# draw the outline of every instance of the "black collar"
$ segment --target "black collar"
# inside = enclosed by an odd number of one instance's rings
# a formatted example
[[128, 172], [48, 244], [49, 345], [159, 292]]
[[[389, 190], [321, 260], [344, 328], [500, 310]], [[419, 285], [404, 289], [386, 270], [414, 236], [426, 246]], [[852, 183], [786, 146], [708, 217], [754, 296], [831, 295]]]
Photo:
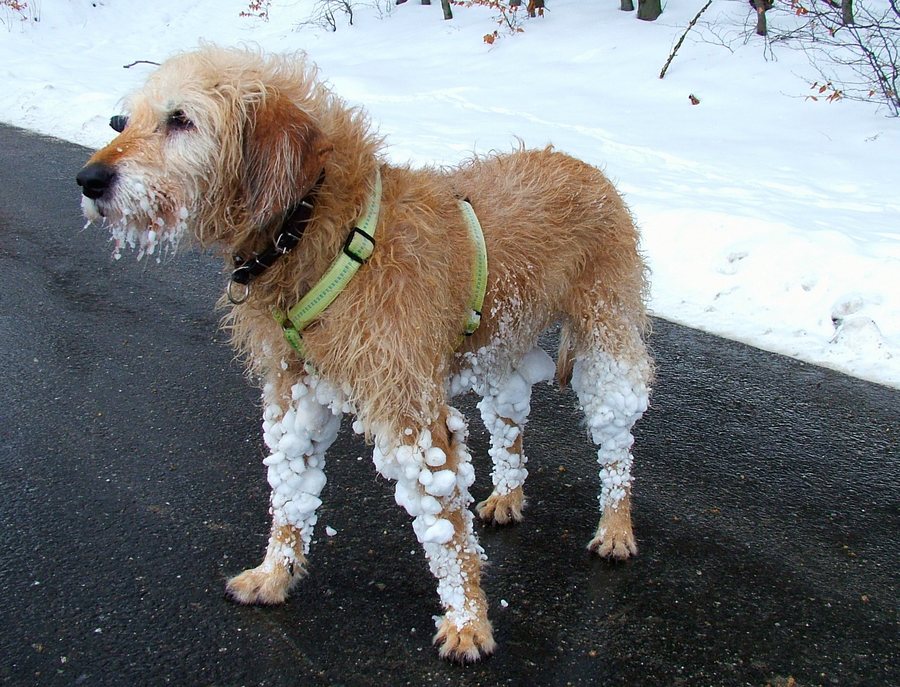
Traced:
[[270, 246], [260, 253], [253, 253], [248, 259], [237, 253], [233, 255], [234, 269], [231, 276], [231, 281], [248, 287], [245, 292], [249, 295], [249, 283], [276, 262], [278, 258], [294, 249], [301, 239], [313, 214], [315, 197], [324, 180], [324, 171], [317, 181], [305, 196], [287, 212], [278, 233]]

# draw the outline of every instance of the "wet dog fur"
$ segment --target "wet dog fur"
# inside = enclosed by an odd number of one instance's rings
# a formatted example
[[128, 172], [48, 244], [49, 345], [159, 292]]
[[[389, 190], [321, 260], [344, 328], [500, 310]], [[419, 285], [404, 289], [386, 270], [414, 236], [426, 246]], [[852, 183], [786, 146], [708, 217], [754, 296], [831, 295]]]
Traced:
[[[241, 603], [280, 603], [303, 574], [320, 484], [302, 484], [304, 475], [320, 475], [333, 424], [328, 416], [353, 411], [356, 429], [375, 441], [377, 469], [397, 482], [398, 498], [414, 516], [446, 613], [434, 638], [442, 656], [459, 661], [475, 661], [496, 648], [480, 581], [484, 555], [472, 531], [469, 458], [450, 392], [473, 389], [487, 398], [481, 414], [491, 418], [496, 490], [477, 508], [483, 520], [503, 524], [520, 520], [525, 501], [522, 480], [496, 477], [511, 460], [523, 476], [522, 417], [502, 416], [515, 375], [531, 384], [522, 361], [535, 347], [538, 335], [555, 322], [563, 324], [556, 376], [563, 385], [572, 377], [600, 453], [602, 517], [588, 547], [602, 556], [624, 559], [636, 553], [630, 514], [631, 426], [644, 410], [653, 367], [644, 344], [646, 276], [631, 215], [613, 186], [597, 168], [550, 148], [480, 156], [452, 168], [416, 168], [388, 163], [384, 145], [361, 108], [349, 106], [326, 86], [303, 55], [265, 55], [255, 51], [205, 46], [167, 60], [128, 101], [128, 127], [89, 160], [92, 187], [82, 200], [87, 217], [136, 232], [130, 237], [144, 248], [192, 241], [230, 257], [264, 251], [295, 204], [315, 187], [313, 216], [298, 246], [254, 280], [248, 300], [236, 306], [224, 299], [226, 325], [251, 374], [263, 382], [273, 525], [264, 563], [230, 579], [228, 593]], [[339, 251], [371, 192], [377, 167], [384, 182], [375, 252], [336, 301], [304, 333], [306, 361], [289, 346], [271, 312], [292, 307], [324, 273]], [[475, 251], [456, 199], [469, 198], [481, 221], [488, 252], [489, 276], [480, 329], [459, 344], [470, 296]], [[430, 497], [431, 473], [450, 470], [455, 476], [452, 491]], [[444, 536], [422, 533], [435, 522], [447, 522]], [[286, 437], [300, 438], [304, 448], [285, 453]], [[433, 448], [445, 457], [438, 466], [425, 459]]]

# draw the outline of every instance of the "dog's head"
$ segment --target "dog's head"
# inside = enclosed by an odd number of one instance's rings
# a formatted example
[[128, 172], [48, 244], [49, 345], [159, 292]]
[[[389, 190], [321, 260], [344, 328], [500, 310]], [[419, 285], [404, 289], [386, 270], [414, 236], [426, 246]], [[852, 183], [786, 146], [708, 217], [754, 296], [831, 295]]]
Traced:
[[265, 57], [253, 51], [206, 47], [168, 59], [150, 76], [143, 88], [126, 100], [126, 114], [110, 122], [121, 133], [92, 156], [76, 178], [83, 192], [82, 207], [86, 218], [110, 227], [118, 254], [123, 244], [138, 248], [141, 255], [153, 252], [159, 243], [174, 248], [185, 235], [192, 236], [203, 245], [220, 244], [226, 251], [280, 218], [316, 183], [332, 147], [305, 103], [314, 103], [318, 89], [313, 68], [297, 57]]

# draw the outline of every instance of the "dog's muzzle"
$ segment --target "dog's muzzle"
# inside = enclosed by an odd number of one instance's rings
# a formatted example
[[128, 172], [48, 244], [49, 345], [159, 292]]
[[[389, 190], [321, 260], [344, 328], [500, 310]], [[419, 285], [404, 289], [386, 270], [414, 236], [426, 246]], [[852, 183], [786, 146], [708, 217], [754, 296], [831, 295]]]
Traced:
[[87, 165], [77, 174], [76, 179], [77, 183], [81, 187], [83, 195], [90, 199], [95, 200], [102, 198], [112, 185], [116, 176], [115, 170], [109, 165], [102, 163], [92, 163]]

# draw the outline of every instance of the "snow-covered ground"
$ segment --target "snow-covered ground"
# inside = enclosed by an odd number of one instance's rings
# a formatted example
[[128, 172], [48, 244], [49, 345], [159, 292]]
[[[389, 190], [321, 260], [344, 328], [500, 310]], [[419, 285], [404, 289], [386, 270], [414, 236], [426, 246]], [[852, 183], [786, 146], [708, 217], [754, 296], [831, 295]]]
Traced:
[[[643, 246], [653, 271], [652, 310], [659, 316], [900, 388], [900, 122], [869, 104], [845, 101], [831, 103], [806, 99], [816, 75], [801, 52], [781, 47], [766, 51], [760, 39], [739, 37], [750, 8], [745, 0], [717, 0], [681, 48], [663, 81], [657, 76], [672, 47], [703, 2], [671, 3], [657, 22], [642, 22], [618, 9], [618, 1], [551, 0], [545, 17], [521, 22], [525, 32], [486, 44], [481, 38], [496, 28], [489, 8], [455, 6], [453, 21], [442, 21], [439, 1], [425, 7], [413, 0], [396, 7], [388, 0], [358, 0], [351, 27], [339, 13], [336, 32], [303, 21], [316, 8], [313, 0], [272, 0], [268, 21], [240, 16], [246, 0], [156, 0], [152, 3], [105, 0], [29, 0], [28, 22], [0, 6], [0, 120], [91, 146], [100, 146], [114, 135], [106, 123], [123, 95], [141, 83], [153, 66], [122, 67], [136, 60], [159, 60], [204, 40], [227, 44], [252, 43], [271, 51], [306, 50], [341, 96], [366, 107], [389, 140], [392, 160], [448, 164], [476, 152], [511, 149], [519, 136], [531, 147], [549, 143], [604, 168], [626, 197], [643, 232]], [[74, 182], [71, 202], [79, 202]]]

